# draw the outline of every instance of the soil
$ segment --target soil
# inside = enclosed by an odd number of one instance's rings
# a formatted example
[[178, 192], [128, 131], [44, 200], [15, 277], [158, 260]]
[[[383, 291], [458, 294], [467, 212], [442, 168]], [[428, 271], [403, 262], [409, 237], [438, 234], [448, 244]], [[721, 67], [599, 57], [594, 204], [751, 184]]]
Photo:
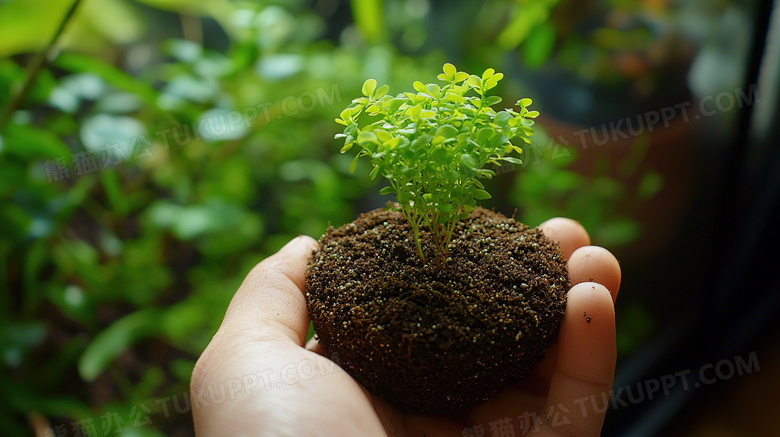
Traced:
[[[447, 260], [439, 268], [432, 262], [423, 264], [409, 239], [410, 227], [398, 211], [379, 209], [363, 214], [355, 221], [336, 229], [331, 227], [320, 240], [320, 248], [308, 267], [306, 285], [309, 312], [321, 345], [328, 355], [366, 388], [405, 412], [451, 414], [487, 399], [502, 389], [519, 383], [543, 358], [545, 352], [556, 339], [565, 310], [566, 294], [570, 287], [566, 265], [558, 245], [545, 238], [541, 231], [494, 212], [479, 207], [456, 225]], [[433, 260], [432, 248], [423, 246], [427, 260]], [[422, 242], [428, 241], [427, 229], [421, 229]]]

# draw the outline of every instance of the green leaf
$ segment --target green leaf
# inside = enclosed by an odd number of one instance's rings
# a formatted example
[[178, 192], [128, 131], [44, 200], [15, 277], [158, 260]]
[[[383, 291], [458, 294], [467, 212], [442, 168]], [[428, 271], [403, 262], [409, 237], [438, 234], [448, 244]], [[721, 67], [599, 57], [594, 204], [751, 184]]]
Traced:
[[472, 189], [472, 194], [475, 199], [480, 200], [490, 199], [492, 197], [487, 191], [480, 189], [474, 189], [473, 191]]
[[105, 114], [97, 114], [84, 120], [80, 128], [80, 137], [85, 148], [96, 154], [102, 154], [104, 150], [109, 149], [118, 150], [126, 150], [132, 146], [132, 142], [140, 138], [146, 134], [146, 128], [142, 123], [132, 117], [124, 116], [116, 116]]
[[377, 81], [374, 79], [369, 79], [364, 82], [364, 83], [362, 87], [362, 91], [363, 95], [370, 97], [372, 97], [375, 90], [377, 86]]
[[457, 83], [463, 82], [469, 78], [469, 74], [464, 72], [457, 72], [455, 76], [454, 82]]
[[71, 156], [71, 151], [56, 135], [41, 129], [27, 125], [22, 125], [11, 123], [6, 128], [5, 136], [3, 140], [3, 151], [17, 156], [25, 160], [31, 160], [35, 158], [46, 158], [55, 159], [62, 158], [68, 160]]
[[350, 121], [352, 117], [352, 108], [349, 108], [349, 107], [340, 112], [340, 117], [341, 119], [346, 121]]
[[374, 99], [379, 99], [384, 96], [389, 92], [389, 86], [387, 85], [383, 85], [377, 89], [374, 94]]
[[377, 135], [373, 132], [369, 131], [361, 131], [357, 138], [357, 143], [363, 146], [367, 143], [378, 143]]
[[493, 122], [498, 125], [502, 127], [502, 128], [507, 126], [509, 121], [509, 120], [513, 118], [513, 115], [508, 112], [504, 111], [500, 111], [502, 112], [498, 112], [494, 118]]
[[439, 127], [436, 131], [435, 136], [441, 136], [445, 138], [456, 138], [459, 132], [458, 129], [453, 126], [449, 124], [446, 124]]
[[386, 38], [386, 30], [384, 14], [383, 2], [379, 0], [352, 0], [350, 4], [352, 12], [352, 16], [364, 40], [370, 44], [378, 42]]
[[391, 100], [390, 99], [388, 106], [388, 112], [392, 114], [397, 112], [403, 104], [407, 102], [407, 100], [405, 99], [399, 98], [395, 98]]
[[392, 134], [386, 131], [381, 129], [377, 129], [377, 130], [372, 131], [376, 136], [378, 141], [381, 143], [385, 143], [391, 141], [393, 138]]
[[449, 78], [454, 78], [455, 74], [457, 73], [457, 69], [456, 68], [453, 64], [449, 63], [445, 63], [443, 66], [443, 71], [445, 75]]
[[58, 56], [54, 62], [56, 66], [72, 72], [87, 73], [96, 74], [104, 80], [118, 88], [136, 95], [146, 102], [152, 108], [158, 108], [157, 103], [159, 95], [157, 91], [145, 81], [136, 78], [94, 57], [90, 56], [73, 53], [63, 53]]
[[469, 154], [463, 154], [461, 157], [461, 162], [469, 169], [473, 170], [476, 168], [476, 164], [474, 158]]
[[415, 81], [413, 84], [413, 88], [418, 92], [428, 94], [428, 90], [426, 86], [426, 85], [419, 81]]
[[386, 186], [382, 188], [379, 193], [382, 195], [384, 195], [393, 194], [395, 191], [393, 187], [391, 186]]
[[437, 164], [445, 164], [448, 160], [449, 155], [450, 157], [450, 152], [444, 148], [440, 147], [432, 152], [430, 157], [431, 161]]
[[355, 170], [357, 165], [358, 160], [361, 155], [359, 154], [357, 154], [353, 159], [350, 164], [349, 169], [350, 173], [354, 173]]
[[439, 204], [436, 206], [437, 210], [443, 213], [448, 214], [452, 212], [454, 208], [452, 204], [448, 203], [442, 203], [444, 204]]
[[530, 33], [522, 47], [522, 55], [525, 65], [532, 67], [540, 67], [544, 65], [550, 57], [555, 46], [556, 36], [556, 30], [554, 24], [547, 22], [543, 22]]
[[405, 112], [405, 116], [406, 115], [413, 118], [417, 118], [420, 114], [422, 110], [422, 106], [418, 104], [408, 108]]
[[122, 189], [117, 172], [113, 169], [106, 169], [100, 173], [100, 178], [104, 191], [109, 202], [119, 217], [125, 216], [129, 209], [128, 199]]
[[484, 127], [479, 130], [476, 135], [476, 140], [479, 144], [484, 146], [493, 136], [495, 132], [492, 128], [488, 127]]
[[470, 75], [467, 80], [467, 84], [471, 87], [477, 89], [481, 88], [482, 84], [482, 79], [478, 76], [474, 75]]
[[402, 144], [408, 144], [408, 139], [401, 137], [395, 137], [390, 140], [385, 142], [383, 145], [387, 150], [392, 150]]
[[515, 164], [520, 165], [522, 165], [522, 160], [519, 159], [514, 157], [503, 157], [502, 160]]
[[84, 381], [90, 382], [95, 380], [115, 358], [137, 341], [143, 338], [154, 334], [158, 331], [160, 314], [156, 309], [146, 309], [131, 314], [120, 319], [98, 334], [95, 338], [87, 347], [78, 362], [78, 370], [81, 377]]
[[422, 119], [430, 119], [435, 117], [436, 115], [435, 111], [430, 110], [426, 109], [420, 112], [419, 117]]
[[171, 39], [164, 42], [161, 49], [165, 54], [173, 57], [180, 61], [187, 63], [193, 63], [202, 57], [203, 53], [203, 46], [195, 42], [183, 39]]
[[459, 172], [453, 171], [447, 171], [441, 174], [441, 176], [445, 179], [449, 181], [453, 181], [457, 180], [460, 176]]
[[498, 45], [504, 50], [512, 50], [518, 45], [523, 42], [538, 24], [546, 22], [549, 16], [551, 11], [560, 0], [548, 0], [542, 1], [526, 2], [514, 9], [514, 12], [508, 23], [501, 32], [497, 39]]
[[490, 96], [485, 98], [483, 102], [485, 106], [492, 106], [497, 104], [501, 102], [502, 98], [498, 96]]

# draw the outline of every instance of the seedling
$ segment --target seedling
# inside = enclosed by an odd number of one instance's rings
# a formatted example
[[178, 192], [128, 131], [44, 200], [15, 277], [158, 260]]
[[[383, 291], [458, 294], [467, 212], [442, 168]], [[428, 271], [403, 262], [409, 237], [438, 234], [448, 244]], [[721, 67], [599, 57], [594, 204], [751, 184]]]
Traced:
[[372, 179], [382, 175], [390, 184], [380, 192], [395, 195], [397, 203], [393, 210], [375, 209], [338, 228], [328, 228], [308, 268], [305, 285], [309, 314], [324, 350], [339, 356], [341, 366], [362, 385], [402, 411], [418, 414], [458, 414], [494, 396], [500, 389], [520, 383], [543, 359], [546, 351], [556, 339], [566, 308], [566, 291], [571, 287], [562, 251], [537, 228], [529, 227], [499, 213], [475, 206], [478, 200], [490, 198], [482, 182], [495, 174], [486, 164], [522, 163], [514, 154], [522, 153], [521, 144], [529, 142], [536, 111], [529, 111], [530, 99], [518, 100], [519, 109], [492, 110], [502, 99], [488, 94], [504, 76], [488, 68], [480, 77], [457, 71], [451, 64], [445, 64], [436, 84], [413, 83], [414, 91], [391, 96], [388, 87], [370, 79], [363, 84], [363, 93], [344, 110], [336, 121], [344, 125], [342, 152], [358, 149], [350, 167], [353, 172], [361, 156], [370, 159]]
[[521, 165], [520, 159], [509, 155], [513, 152], [522, 153], [522, 149], [511, 141], [516, 138], [529, 144], [534, 119], [539, 112], [527, 110], [532, 100], [524, 97], [516, 102], [519, 112], [509, 108], [497, 112], [491, 107], [503, 101], [500, 97], [487, 95], [504, 76], [489, 67], [480, 77], [459, 71], [448, 62], [437, 77], [442, 84], [413, 82], [415, 92], [406, 92], [391, 96], [388, 85], [377, 86], [377, 80], [367, 79], [362, 88], [362, 97], [353, 100], [336, 121], [346, 127], [336, 138], [344, 138], [343, 154], [356, 145], [360, 148], [349, 168], [354, 173], [359, 157], [367, 156], [372, 166], [370, 177], [374, 179], [381, 174], [390, 184], [381, 190], [381, 194], [394, 194], [400, 211], [411, 227], [414, 245], [423, 264], [427, 263], [420, 239], [420, 226], [429, 228], [437, 267], [445, 261], [456, 220], [467, 218], [478, 200], [491, 198], [480, 179], [491, 179], [495, 172], [484, 166], [504, 161]]

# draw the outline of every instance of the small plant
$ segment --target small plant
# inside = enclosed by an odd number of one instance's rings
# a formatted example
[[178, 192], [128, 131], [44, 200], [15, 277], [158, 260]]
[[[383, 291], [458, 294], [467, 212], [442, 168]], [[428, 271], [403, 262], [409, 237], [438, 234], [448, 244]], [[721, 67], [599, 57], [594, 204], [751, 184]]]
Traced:
[[358, 145], [351, 167], [352, 172], [361, 156], [370, 158], [372, 179], [382, 174], [390, 183], [381, 193], [394, 193], [398, 203], [392, 210], [379, 208], [365, 213], [352, 222], [326, 231], [307, 269], [305, 287], [309, 315], [324, 350], [339, 356], [339, 365], [368, 390], [405, 413], [456, 415], [495, 395], [500, 389], [520, 383], [539, 363], [556, 338], [565, 312], [567, 291], [571, 287], [562, 250], [541, 231], [476, 205], [477, 200], [491, 198], [481, 182], [495, 174], [485, 165], [522, 162], [509, 154], [522, 153], [521, 142], [529, 143], [536, 111], [528, 111], [531, 99], [518, 100], [519, 110], [506, 109], [498, 112], [491, 108], [502, 100], [488, 94], [504, 76], [489, 68], [480, 76], [459, 72], [452, 64], [445, 64], [438, 84], [413, 83], [414, 91], [391, 96], [387, 84], [379, 87], [374, 79], [366, 80], [360, 96], [342, 112], [337, 122], [344, 125], [342, 153]]
[[478, 201], [491, 197], [479, 180], [492, 178], [494, 171], [483, 167], [503, 161], [520, 164], [519, 158], [508, 156], [513, 152], [522, 153], [522, 149], [510, 141], [517, 137], [530, 144], [533, 120], [539, 112], [527, 110], [532, 100], [527, 98], [517, 101], [518, 111], [507, 109], [497, 112], [491, 107], [501, 102], [501, 97], [487, 95], [504, 76], [489, 68], [480, 76], [458, 71], [448, 62], [437, 77], [444, 84], [414, 82], [415, 93], [407, 92], [392, 96], [387, 85], [378, 87], [375, 79], [366, 80], [361, 90], [364, 96], [353, 100], [336, 121], [345, 126], [344, 132], [335, 136], [344, 139], [343, 154], [357, 144], [360, 148], [349, 169], [354, 172], [359, 157], [368, 156], [373, 167], [370, 175], [372, 179], [381, 174], [391, 184], [381, 190], [381, 194], [395, 194], [400, 210], [411, 227], [417, 252], [422, 262], [427, 263], [420, 239], [420, 226], [426, 226], [430, 232], [437, 266], [444, 262], [456, 220], [468, 217]]

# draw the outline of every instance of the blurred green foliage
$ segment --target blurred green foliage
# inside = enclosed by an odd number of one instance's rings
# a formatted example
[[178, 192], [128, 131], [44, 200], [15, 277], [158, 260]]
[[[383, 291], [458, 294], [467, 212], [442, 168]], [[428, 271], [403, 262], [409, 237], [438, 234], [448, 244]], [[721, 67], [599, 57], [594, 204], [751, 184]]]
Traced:
[[[536, 11], [523, 23], [515, 2], [458, 2], [435, 12], [429, 2], [363, 0], [345, 1], [86, 0], [81, 3], [54, 47], [48, 46], [73, 0], [19, 1], [0, 1], [0, 113], [8, 112], [0, 122], [0, 362], [0, 425], [3, 435], [30, 435], [32, 429], [51, 426], [55, 435], [77, 435], [74, 429], [123, 430], [122, 435], [188, 435], [190, 416], [173, 412], [173, 402], [185, 406], [191, 368], [219, 325], [230, 298], [250, 268], [298, 234], [321, 235], [330, 223], [337, 226], [351, 220], [360, 212], [382, 204], [363, 164], [350, 176], [350, 157], [338, 154], [335, 119], [369, 76], [400, 90], [417, 79], [432, 80], [449, 56], [459, 57], [465, 68], [503, 67], [505, 53], [526, 37], [525, 58], [540, 61], [548, 51], [554, 29], [544, 20], [557, 1], [519, 2]], [[500, 207], [521, 206], [521, 217], [533, 225], [556, 214], [582, 219], [605, 244], [630, 242], [640, 230], [614, 207], [624, 193], [620, 182], [603, 173], [592, 179], [568, 169], [576, 158], [576, 149], [551, 144], [541, 131], [522, 166], [501, 172], [492, 183], [504, 186], [494, 204]], [[439, 45], [430, 20], [448, 20], [447, 32], [470, 24], [478, 48], [462, 37]], [[480, 28], [510, 10], [517, 12], [497, 30]], [[651, 175], [639, 194], [651, 197], [661, 186]], [[28, 69], [39, 52], [47, 57], [39, 71]], [[509, 78], [504, 92], [517, 90], [519, 78]]]

